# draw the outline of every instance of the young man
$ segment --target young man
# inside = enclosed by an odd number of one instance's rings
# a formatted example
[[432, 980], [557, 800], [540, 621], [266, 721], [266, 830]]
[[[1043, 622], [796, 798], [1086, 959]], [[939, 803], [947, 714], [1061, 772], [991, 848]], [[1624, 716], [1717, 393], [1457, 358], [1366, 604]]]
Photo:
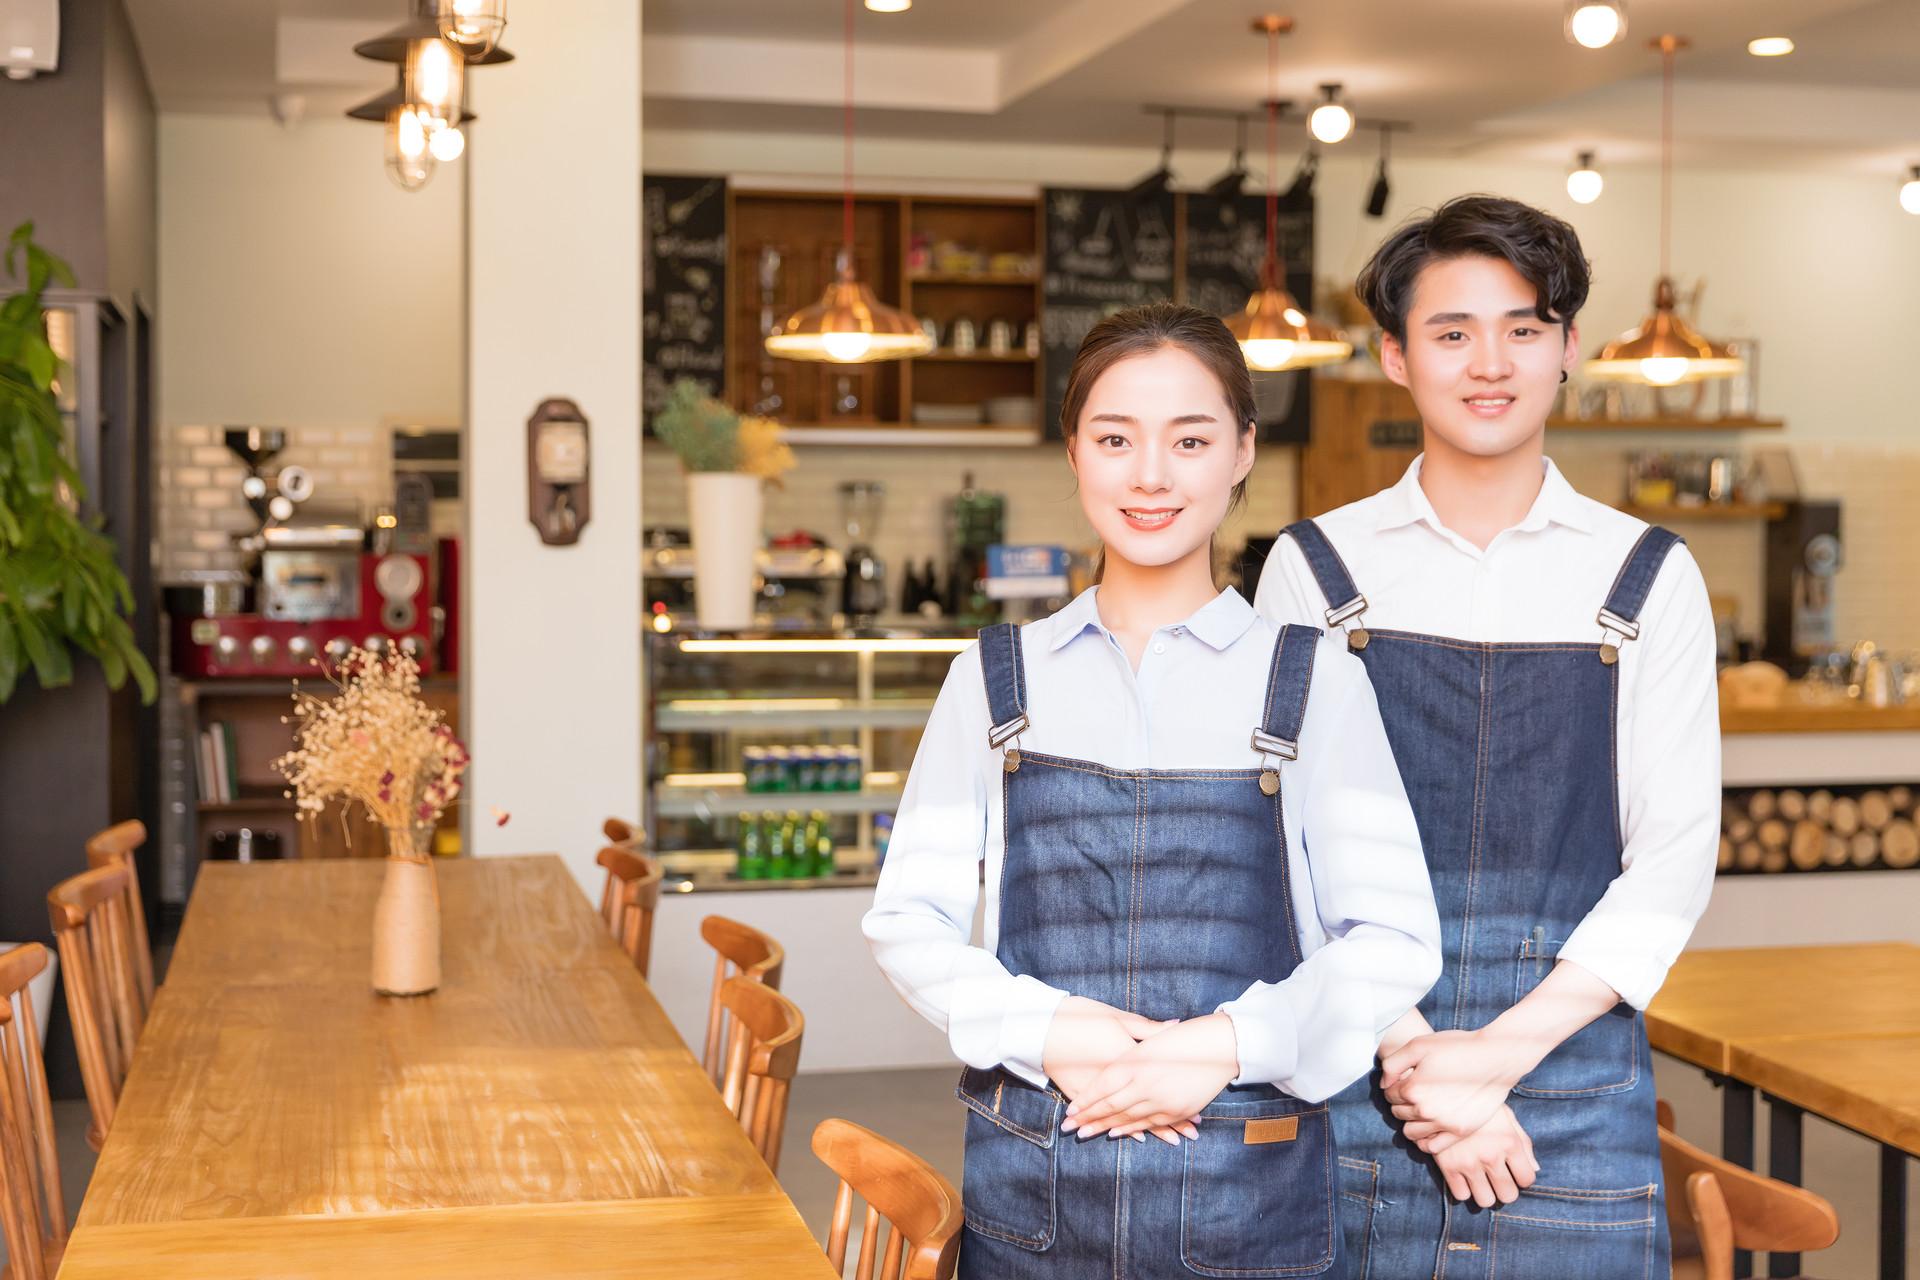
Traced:
[[1423, 424], [1424, 453], [1394, 487], [1287, 530], [1263, 571], [1256, 602], [1269, 618], [1342, 626], [1367, 667], [1419, 825], [1443, 925], [1444, 974], [1425, 1000], [1383, 1039], [1379, 1072], [1334, 1100], [1344, 1182], [1341, 1209], [1357, 1274], [1375, 1279], [1666, 1276], [1668, 1257], [1650, 1056], [1642, 1015], [1707, 902], [1714, 873], [1720, 794], [1714, 627], [1699, 568], [1675, 536], [1576, 493], [1542, 451], [1546, 417], [1580, 350], [1574, 319], [1588, 292], [1588, 265], [1572, 228], [1517, 201], [1476, 196], [1455, 199], [1386, 240], [1356, 284], [1382, 331], [1386, 375], [1411, 391]]

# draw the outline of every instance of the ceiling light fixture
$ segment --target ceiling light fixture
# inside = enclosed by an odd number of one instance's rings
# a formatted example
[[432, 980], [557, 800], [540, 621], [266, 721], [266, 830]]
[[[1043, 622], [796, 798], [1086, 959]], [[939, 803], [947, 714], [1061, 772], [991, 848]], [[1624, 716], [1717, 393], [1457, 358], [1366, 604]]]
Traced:
[[1365, 207], [1366, 216], [1377, 218], [1382, 217], [1386, 211], [1390, 197], [1390, 185], [1387, 170], [1389, 155], [1390, 133], [1395, 126], [1384, 123], [1378, 126], [1380, 138], [1380, 151], [1376, 172]]
[[481, 57], [493, 51], [506, 26], [506, 0], [435, 0], [435, 15], [442, 37], [460, 47], [469, 59]]
[[451, 162], [464, 154], [465, 138], [460, 126], [474, 119], [464, 108], [466, 67], [499, 65], [513, 60], [513, 55], [497, 44], [506, 23], [505, 0], [410, 0], [411, 17], [404, 23], [354, 47], [354, 53], [371, 60], [398, 64], [399, 86], [348, 110], [347, 117], [385, 124], [387, 171], [405, 191], [418, 191], [431, 178], [436, 162]]
[[[1268, 149], [1266, 212], [1266, 254], [1262, 265], [1260, 289], [1252, 294], [1244, 310], [1225, 319], [1228, 327], [1236, 339], [1250, 368], [1267, 372], [1297, 369], [1342, 362], [1352, 355], [1352, 346], [1327, 325], [1307, 315], [1286, 289], [1278, 248], [1277, 207], [1278, 129], [1281, 101], [1277, 98], [1279, 37], [1293, 29], [1293, 19], [1271, 14], [1253, 21], [1253, 32], [1266, 36], [1269, 59], [1269, 96], [1266, 104]], [[1317, 153], [1310, 151], [1302, 163], [1308, 191], [1313, 181], [1309, 160], [1317, 168]], [[1303, 179], [1296, 176], [1295, 189]]]
[[1920, 163], [1911, 167], [1908, 181], [1900, 188], [1899, 201], [1901, 208], [1910, 214], [1920, 215]]
[[1595, 151], [1588, 150], [1577, 153], [1576, 167], [1567, 175], [1566, 188], [1569, 196], [1577, 203], [1585, 205], [1595, 202], [1604, 191], [1604, 178], [1594, 166]]
[[1564, 26], [1566, 37], [1569, 41], [1590, 49], [1604, 48], [1623, 39], [1628, 29], [1625, 0], [1567, 0]]
[[1337, 81], [1319, 85], [1325, 100], [1313, 109], [1308, 122], [1310, 131], [1317, 140], [1328, 145], [1338, 144], [1350, 135], [1355, 123], [1353, 113], [1339, 98], [1342, 87]]
[[865, 363], [914, 357], [932, 351], [933, 343], [911, 316], [879, 301], [869, 286], [859, 281], [854, 272], [853, 129], [853, 67], [854, 0], [844, 0], [843, 167], [842, 246], [836, 258], [836, 279], [828, 285], [819, 301], [787, 316], [763, 342], [767, 352], [776, 357], [806, 362]]
[[1236, 143], [1229, 169], [1205, 188], [1205, 194], [1211, 198], [1222, 201], [1230, 200], [1240, 195], [1248, 175], [1245, 165], [1247, 138], [1247, 118], [1244, 114], [1236, 115]]
[[879, 13], [897, 13], [909, 10], [912, 4], [912, 0], [865, 0], [865, 6], [868, 10]]
[[1163, 118], [1163, 142], [1161, 154], [1157, 167], [1131, 185], [1125, 193], [1126, 199], [1133, 202], [1140, 202], [1159, 196], [1167, 190], [1173, 177], [1170, 164], [1174, 143], [1174, 131], [1177, 112], [1171, 109], [1162, 108], [1157, 111]]
[[1792, 39], [1783, 36], [1757, 38], [1749, 41], [1747, 48], [1750, 54], [1757, 57], [1780, 57], [1793, 53], [1796, 47]]
[[1636, 327], [1604, 346], [1598, 357], [1587, 362], [1585, 369], [1591, 377], [1659, 386], [1733, 376], [1741, 370], [1744, 362], [1726, 347], [1701, 336], [1675, 312], [1675, 292], [1670, 272], [1673, 85], [1675, 53], [1689, 43], [1682, 37], [1663, 35], [1651, 44], [1661, 53], [1663, 70], [1660, 269], [1654, 295], [1654, 311]]

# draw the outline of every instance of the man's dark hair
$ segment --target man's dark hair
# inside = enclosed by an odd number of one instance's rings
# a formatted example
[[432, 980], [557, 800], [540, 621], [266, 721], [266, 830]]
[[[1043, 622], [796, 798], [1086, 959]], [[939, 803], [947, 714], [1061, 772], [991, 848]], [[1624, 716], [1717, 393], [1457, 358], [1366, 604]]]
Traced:
[[1567, 326], [1587, 299], [1591, 271], [1575, 230], [1565, 221], [1520, 201], [1485, 195], [1468, 195], [1449, 200], [1430, 214], [1401, 226], [1381, 244], [1356, 279], [1355, 292], [1381, 328], [1404, 345], [1408, 310], [1419, 273], [1431, 263], [1469, 256], [1497, 258], [1511, 264], [1536, 290], [1536, 313], [1542, 321]]

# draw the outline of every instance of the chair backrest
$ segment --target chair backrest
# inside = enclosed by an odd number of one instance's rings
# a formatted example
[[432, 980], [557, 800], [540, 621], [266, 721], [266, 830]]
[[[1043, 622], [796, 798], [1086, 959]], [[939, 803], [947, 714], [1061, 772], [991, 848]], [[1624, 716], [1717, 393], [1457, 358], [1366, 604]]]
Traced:
[[799, 1059], [805, 1020], [798, 1007], [777, 991], [751, 978], [735, 977], [724, 983], [719, 997], [732, 1016], [733, 1029], [729, 1040], [722, 1089], [723, 1100], [747, 1131], [747, 1136], [770, 1168], [777, 1173], [790, 1087]]
[[623, 847], [607, 846], [600, 850], [596, 860], [607, 872], [600, 907], [600, 912], [614, 938], [633, 961], [643, 977], [648, 975], [655, 914], [659, 903], [663, 875], [661, 867], [652, 860]]
[[[962, 1200], [954, 1186], [927, 1162], [909, 1150], [852, 1122], [830, 1117], [816, 1128], [811, 1141], [814, 1153], [841, 1177], [825, 1252], [836, 1275], [843, 1274], [855, 1194], [865, 1199], [868, 1205], [854, 1280], [949, 1280], [955, 1273], [963, 1219]], [[884, 1255], [879, 1248], [879, 1225], [884, 1218], [888, 1228]]]
[[709, 1020], [703, 1053], [703, 1064], [717, 1086], [723, 1077], [728, 1015], [720, 997], [724, 983], [734, 976], [745, 977], [777, 990], [784, 961], [784, 948], [768, 935], [748, 925], [721, 916], [707, 916], [700, 924], [701, 937], [717, 952], [710, 1000]]
[[632, 850], [645, 846], [646, 840], [644, 833], [637, 826], [617, 817], [608, 817], [603, 824], [602, 831], [608, 842], [622, 848]]
[[[36, 941], [0, 954], [0, 1238], [4, 1238], [12, 1268], [7, 1274], [20, 1280], [49, 1280], [56, 1269], [67, 1233], [67, 1213], [62, 1194], [48, 1089], [29, 982], [47, 968], [47, 949]], [[21, 1003], [21, 1016], [15, 1018], [13, 1000], [17, 996]]]
[[146, 1015], [131, 952], [126, 893], [131, 867], [123, 864], [95, 868], [61, 882], [48, 895], [49, 911], [62, 964], [69, 1011], [93, 1125], [87, 1139], [97, 1150], [107, 1135]]
[[1683, 1140], [1664, 1126], [1659, 1133], [1670, 1223], [1677, 1234], [1691, 1234], [1699, 1238], [1704, 1280], [1733, 1280], [1734, 1249], [1773, 1252], [1810, 1252], [1830, 1247], [1839, 1235], [1839, 1221], [1832, 1204], [1817, 1194], [1739, 1167]]
[[146, 841], [147, 833], [144, 823], [136, 819], [117, 824], [97, 833], [87, 841], [86, 848], [89, 868], [118, 864], [126, 864], [130, 872], [127, 889], [127, 910], [135, 968], [145, 1005], [151, 1007], [155, 986], [149, 937], [140, 888], [135, 853]]

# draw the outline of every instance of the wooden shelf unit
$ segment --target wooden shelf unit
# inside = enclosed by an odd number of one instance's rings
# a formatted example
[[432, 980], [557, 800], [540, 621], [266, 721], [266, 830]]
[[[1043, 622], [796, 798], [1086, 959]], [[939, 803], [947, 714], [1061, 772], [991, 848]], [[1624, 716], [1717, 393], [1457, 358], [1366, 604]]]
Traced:
[[[881, 300], [938, 323], [944, 349], [921, 359], [866, 365], [803, 364], [764, 357], [760, 265], [763, 249], [780, 253], [778, 282], [767, 308], [776, 318], [815, 301], [830, 279], [842, 241], [841, 195], [830, 191], [732, 190], [729, 194], [728, 400], [749, 411], [771, 390], [782, 398], [777, 415], [783, 422], [810, 424], [789, 429], [790, 442], [802, 443], [802, 430], [842, 431], [897, 427], [946, 435], [975, 427], [913, 423], [916, 404], [981, 404], [998, 397], [1029, 396], [1041, 405], [1040, 361], [1022, 350], [1026, 325], [1041, 316], [1041, 277], [998, 273], [909, 272], [906, 261], [914, 235], [956, 242], [990, 255], [1001, 252], [1040, 255], [1042, 210], [1038, 198], [860, 194], [855, 197], [855, 270]], [[967, 357], [952, 352], [948, 339], [953, 321], [963, 315], [973, 320], [979, 351]], [[1015, 351], [997, 357], [986, 350], [987, 331], [997, 317], [1011, 326]], [[871, 443], [930, 444], [936, 440], [905, 436]], [[837, 401], [850, 394], [858, 403], [851, 413], [837, 410]], [[983, 423], [979, 430], [1009, 431]]]

